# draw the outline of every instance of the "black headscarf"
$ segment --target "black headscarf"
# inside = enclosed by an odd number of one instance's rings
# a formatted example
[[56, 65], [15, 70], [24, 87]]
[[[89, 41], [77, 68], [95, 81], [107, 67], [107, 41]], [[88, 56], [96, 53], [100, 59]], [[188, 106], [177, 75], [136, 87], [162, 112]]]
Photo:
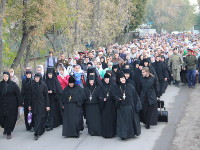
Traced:
[[[47, 69], [46, 78], [46, 84], [48, 88], [48, 90], [50, 90], [54, 92], [55, 94], [56, 90], [56, 80], [57, 80], [54, 69], [53, 68], [49, 68]], [[49, 78], [48, 75], [50, 72], [52, 74], [52, 78]]]
[[95, 67], [89, 67], [87, 71], [87, 81], [86, 81], [88, 85], [89, 81], [89, 77], [91, 76], [90, 73], [93, 73], [95, 77], [95, 84], [101, 85], [101, 81], [100, 80], [97, 72], [98, 72]]
[[31, 89], [32, 79], [32, 72], [30, 71], [26, 71], [26, 75], [29, 74], [31, 74], [31, 78], [27, 78], [26, 76], [25, 83], [26, 90], [30, 90]]
[[5, 74], [9, 76], [8, 81], [5, 81], [3, 78], [3, 84], [2, 93], [2, 97], [6, 96], [7, 92], [7, 88], [10, 82], [10, 73], [8, 72], [3, 72], [3, 76]]

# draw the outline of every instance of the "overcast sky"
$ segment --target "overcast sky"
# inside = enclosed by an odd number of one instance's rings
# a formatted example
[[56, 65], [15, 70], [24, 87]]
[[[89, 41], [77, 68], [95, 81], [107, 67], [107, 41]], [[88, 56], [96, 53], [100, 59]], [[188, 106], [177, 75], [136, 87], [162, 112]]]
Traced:
[[197, 0], [189, 0], [191, 4], [197, 4]]

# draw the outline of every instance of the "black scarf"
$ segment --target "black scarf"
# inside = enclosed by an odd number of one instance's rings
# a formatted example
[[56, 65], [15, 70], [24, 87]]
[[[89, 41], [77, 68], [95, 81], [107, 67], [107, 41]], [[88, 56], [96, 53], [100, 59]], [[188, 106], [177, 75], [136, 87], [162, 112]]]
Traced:
[[46, 81], [48, 89], [49, 90], [53, 91], [53, 93], [56, 93], [56, 80], [53, 76], [52, 78], [47, 78]]
[[30, 78], [26, 78], [25, 83], [26, 90], [30, 90], [31, 88], [32, 79]]

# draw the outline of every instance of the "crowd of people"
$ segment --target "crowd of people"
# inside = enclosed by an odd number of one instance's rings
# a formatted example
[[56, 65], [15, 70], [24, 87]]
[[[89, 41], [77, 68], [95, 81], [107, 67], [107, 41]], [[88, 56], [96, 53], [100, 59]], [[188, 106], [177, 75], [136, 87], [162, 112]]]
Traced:
[[[196, 82], [199, 82], [198, 77], [198, 72], [200, 65], [199, 51], [200, 47], [198, 35], [186, 34], [178, 34], [180, 35], [168, 34], [163, 35], [155, 34], [153, 35], [147, 35], [139, 39], [135, 39], [129, 43], [124, 45], [114, 44], [110, 45], [105, 48], [99, 48], [96, 50], [77, 52], [76, 50], [71, 58], [66, 59], [64, 54], [61, 54], [59, 59], [54, 56], [53, 52], [49, 52], [49, 56], [46, 60], [45, 65], [39, 65], [35, 72], [29, 67], [26, 68], [25, 74], [22, 78], [22, 85], [20, 91], [19, 84], [19, 80], [14, 74], [13, 68], [3, 73], [3, 79], [0, 83], [0, 125], [4, 130], [3, 134], [7, 135], [7, 139], [11, 139], [11, 134], [14, 130], [18, 114], [18, 109], [24, 106], [24, 115], [26, 130], [34, 133], [34, 139], [37, 140], [45, 131], [50, 131], [62, 124], [62, 136], [67, 137], [79, 137], [79, 132], [83, 130], [87, 124], [88, 132], [91, 136], [102, 136], [106, 138], [111, 138], [117, 136], [122, 139], [126, 139], [141, 135], [141, 123], [145, 125], [146, 129], [150, 129], [151, 125], [157, 125], [158, 120], [157, 107], [157, 101], [166, 90], [169, 84], [173, 84], [179, 88], [181, 81], [190, 88], [195, 88]], [[30, 118], [30, 111], [32, 114]]]

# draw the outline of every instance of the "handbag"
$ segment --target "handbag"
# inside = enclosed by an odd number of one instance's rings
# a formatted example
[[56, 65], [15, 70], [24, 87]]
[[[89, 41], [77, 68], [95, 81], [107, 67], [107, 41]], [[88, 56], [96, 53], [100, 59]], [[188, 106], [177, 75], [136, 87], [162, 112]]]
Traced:
[[168, 120], [168, 112], [164, 106], [164, 100], [163, 103], [163, 109], [161, 106], [162, 104], [161, 103], [157, 106], [159, 107], [158, 114], [158, 122], [166, 122], [167, 124]]
[[30, 110], [27, 117], [28, 122], [29, 126], [32, 122], [32, 114]]

